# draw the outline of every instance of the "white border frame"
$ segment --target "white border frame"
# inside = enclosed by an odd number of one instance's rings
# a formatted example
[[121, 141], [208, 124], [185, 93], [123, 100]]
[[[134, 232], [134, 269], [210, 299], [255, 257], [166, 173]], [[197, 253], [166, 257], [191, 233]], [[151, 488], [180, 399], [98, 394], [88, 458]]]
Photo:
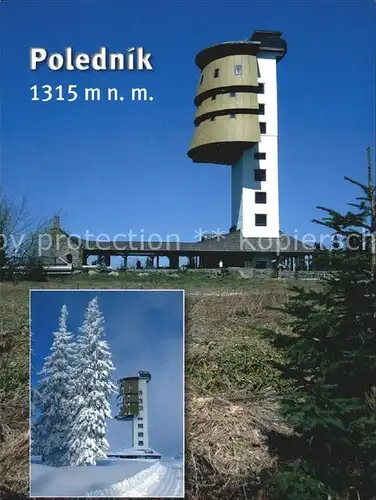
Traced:
[[[186, 489], [185, 486], [186, 452], [186, 431], [185, 420], [186, 416], [185, 411], [185, 343], [186, 337], [185, 326], [186, 322], [185, 297], [185, 289], [160, 289], [156, 288], [152, 289], [112, 288], [84, 288], [80, 289], [74, 288], [31, 288], [29, 291], [29, 375], [29, 498], [72, 498], [72, 496], [66, 496], [62, 495], [54, 496], [31, 496], [31, 401], [32, 349], [31, 311], [31, 296], [32, 292], [116, 292], [182, 292], [182, 325], [183, 343], [182, 341], [183, 350], [182, 354], [183, 358], [183, 442], [183, 497], [171, 496], [141, 496], [138, 498], [185, 498]], [[111, 496], [111, 498], [134, 498], [134, 496], [128, 497]], [[80, 496], [80, 498], [95, 498], [91, 496]]]

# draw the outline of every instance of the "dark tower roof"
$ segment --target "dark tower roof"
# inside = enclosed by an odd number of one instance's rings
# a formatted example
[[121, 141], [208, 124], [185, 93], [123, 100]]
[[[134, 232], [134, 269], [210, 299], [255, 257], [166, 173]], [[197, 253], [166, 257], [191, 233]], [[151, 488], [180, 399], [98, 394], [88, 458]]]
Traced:
[[287, 46], [286, 41], [281, 38], [282, 32], [278, 31], [264, 30], [255, 30], [249, 40], [256, 42], [260, 42], [259, 50], [279, 52], [280, 54], [277, 58], [278, 61], [283, 58], [287, 51]]
[[250, 38], [250, 40], [256, 40], [260, 41], [271, 38], [279, 38], [282, 36], [282, 32], [280, 31], [266, 30], [255, 30]]
[[277, 61], [283, 58], [287, 51], [287, 44], [285, 40], [281, 38], [282, 34], [282, 31], [260, 30], [255, 30], [248, 40], [234, 41], [225, 42], [207, 47], [198, 53], [195, 60], [196, 64], [201, 70], [213, 60], [230, 55], [239, 54], [253, 54], [257, 55], [257, 52], [264, 51], [278, 52]]

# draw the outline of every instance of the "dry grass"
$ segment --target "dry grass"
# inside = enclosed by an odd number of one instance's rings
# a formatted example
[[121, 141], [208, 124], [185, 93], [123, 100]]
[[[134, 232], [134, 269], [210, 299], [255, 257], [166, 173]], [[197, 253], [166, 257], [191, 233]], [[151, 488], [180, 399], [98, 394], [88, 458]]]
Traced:
[[8, 393], [2, 391], [0, 397], [0, 410], [1, 414], [0, 435], [0, 475], [1, 481], [0, 488], [1, 498], [11, 498], [14, 494], [20, 498], [27, 496], [29, 485], [29, 430], [28, 419], [29, 415], [28, 400], [28, 386], [24, 384]]
[[284, 318], [284, 314], [274, 309], [280, 307], [285, 303], [287, 295], [287, 291], [283, 289], [279, 291], [261, 291], [257, 290], [250, 292], [241, 292], [237, 295], [229, 295], [225, 293], [207, 296], [196, 296], [192, 298], [188, 295], [187, 306], [188, 313], [187, 320], [187, 334], [193, 338], [222, 337], [227, 334], [232, 335], [235, 329], [237, 334], [240, 329], [248, 331], [250, 325], [260, 325], [264, 327], [278, 324]]
[[283, 423], [279, 421], [276, 412], [278, 400], [273, 390], [264, 390], [253, 397], [231, 401], [219, 396], [191, 397], [188, 401], [188, 428], [193, 444], [190, 448], [195, 454], [203, 457], [221, 474], [236, 478], [248, 475], [257, 475], [266, 468], [271, 467], [274, 461], [269, 454], [264, 439], [263, 431], [284, 429]]
[[289, 431], [278, 419], [276, 413], [278, 398], [273, 390], [265, 390], [249, 398], [239, 398], [236, 402], [217, 396], [194, 396], [188, 398], [187, 414], [187, 432], [189, 437], [188, 448], [188, 469], [187, 480], [190, 499], [212, 499], [224, 498], [229, 499], [252, 498], [263, 490], [261, 478], [275, 466], [275, 460], [270, 454], [265, 440], [264, 431], [278, 429], [279, 433]]
[[0, 326], [1, 330], [0, 345], [1, 362], [0, 385], [0, 412], [1, 416], [0, 435], [0, 464], [1, 494], [2, 498], [10, 498], [14, 495], [19, 498], [27, 496], [28, 488], [29, 465], [28, 461], [29, 441], [28, 437], [29, 399], [28, 391], [29, 367], [28, 290], [23, 288], [21, 290], [9, 284], [6, 288], [7, 293], [1, 293], [0, 310]]
[[186, 358], [187, 398], [187, 486], [190, 499], [234, 499], [261, 498], [263, 478], [275, 468], [275, 460], [269, 452], [264, 435], [265, 431], [276, 430], [285, 433], [289, 431], [280, 420], [277, 413], [279, 392], [282, 388], [277, 370], [271, 366], [270, 361], [280, 359], [271, 346], [256, 334], [260, 327], [278, 328], [287, 321], [283, 312], [272, 309], [283, 305], [286, 298], [285, 293], [257, 291], [235, 296], [224, 295], [187, 298], [187, 335]]
[[0, 453], [0, 461], [1, 481], [0, 488], [1, 498], [11, 498], [14, 496], [20, 498], [24, 497], [27, 498], [27, 493], [29, 485], [28, 477], [29, 465], [29, 435], [27, 431], [19, 432], [12, 430], [7, 426], [3, 426], [2, 430], [4, 439]]
[[[187, 293], [187, 386], [187, 424], [186, 428], [187, 448], [186, 499], [207, 500], [222, 498], [238, 500], [257, 498], [263, 474], [275, 465], [269, 453], [263, 435], [264, 429], [283, 428], [277, 417], [278, 396], [276, 389], [278, 377], [263, 363], [273, 355], [269, 346], [255, 335], [255, 330], [261, 326], [279, 327], [285, 319], [283, 314], [269, 308], [282, 305], [287, 297], [286, 285], [274, 282], [270, 287], [264, 282], [249, 280], [216, 283], [213, 279], [200, 282], [200, 295]], [[2, 361], [0, 399], [2, 415], [0, 464], [2, 480], [2, 496], [9, 498], [26, 498], [28, 491], [28, 367], [29, 355], [28, 302], [29, 288], [122, 288], [135, 287], [133, 283], [115, 283], [107, 278], [102, 281], [76, 278], [62, 282], [1, 284], [0, 320]], [[177, 278], [172, 287], [198, 291], [194, 281], [186, 287]], [[204, 295], [203, 290], [210, 290], [211, 295]], [[164, 281], [159, 286], [168, 289]], [[152, 288], [159, 288], [157, 283], [153, 283]], [[146, 280], [141, 287], [148, 288]], [[263, 382], [255, 384], [254, 379]], [[241, 294], [230, 295], [234, 291]]]

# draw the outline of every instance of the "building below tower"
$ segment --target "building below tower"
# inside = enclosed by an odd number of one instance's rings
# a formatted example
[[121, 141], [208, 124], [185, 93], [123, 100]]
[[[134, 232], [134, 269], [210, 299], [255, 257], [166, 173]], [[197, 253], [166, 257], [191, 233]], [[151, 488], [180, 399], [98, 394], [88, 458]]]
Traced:
[[286, 270], [294, 271], [299, 270], [307, 271], [315, 269], [315, 255], [317, 251], [311, 240], [307, 243], [279, 231], [279, 237], [244, 237], [242, 232], [234, 227], [227, 233], [223, 233], [202, 235], [200, 241], [192, 242], [180, 242], [174, 238], [169, 241], [161, 241], [157, 242], [126, 240], [107, 241], [82, 239], [76, 236], [70, 236], [65, 230], [58, 233], [59, 245], [53, 245], [53, 251], [47, 249], [40, 259], [47, 265], [57, 267], [71, 262], [71, 270], [87, 268], [89, 258], [93, 256], [100, 257], [110, 267], [112, 257], [122, 257], [126, 270], [129, 257], [146, 257], [150, 260], [151, 268], [160, 268], [160, 258], [167, 258], [169, 263], [167, 267], [177, 269], [182, 266], [181, 259], [185, 258], [188, 262], [188, 268], [195, 268], [218, 269], [219, 261], [223, 262], [225, 268], [249, 268], [277, 270], [280, 265]]

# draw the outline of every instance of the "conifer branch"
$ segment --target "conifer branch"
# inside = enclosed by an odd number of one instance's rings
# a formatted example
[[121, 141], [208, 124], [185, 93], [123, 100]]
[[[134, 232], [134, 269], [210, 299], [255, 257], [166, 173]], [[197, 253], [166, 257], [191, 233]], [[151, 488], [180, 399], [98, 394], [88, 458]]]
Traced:
[[369, 186], [368, 186], [353, 179], [349, 177], [345, 176], [344, 179], [353, 184], [357, 186], [363, 190], [368, 196], [369, 194]]
[[368, 182], [370, 195], [371, 213], [370, 229], [371, 237], [371, 268], [372, 280], [376, 279], [375, 278], [376, 268], [376, 198], [375, 187], [373, 183], [372, 167], [371, 156], [371, 149], [369, 146], [367, 149], [368, 177]]

